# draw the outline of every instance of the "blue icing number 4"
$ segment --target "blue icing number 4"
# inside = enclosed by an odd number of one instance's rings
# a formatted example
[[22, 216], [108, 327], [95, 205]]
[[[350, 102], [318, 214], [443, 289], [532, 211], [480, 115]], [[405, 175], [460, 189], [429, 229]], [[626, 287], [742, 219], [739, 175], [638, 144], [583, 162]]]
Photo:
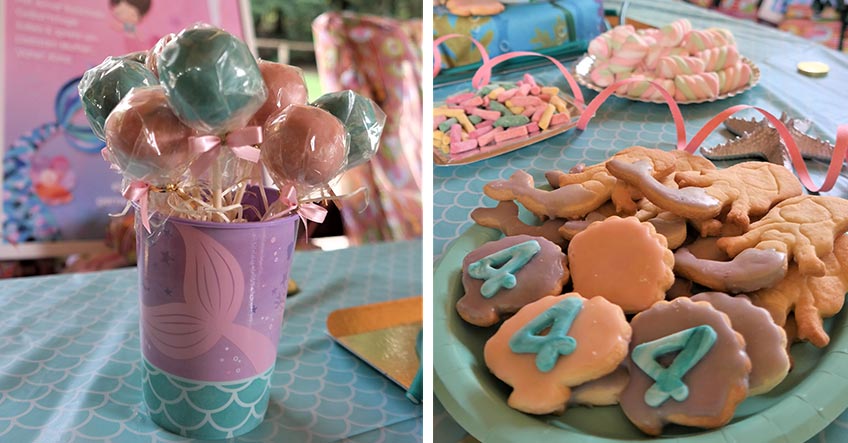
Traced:
[[[568, 297], [545, 311], [517, 331], [511, 338], [509, 342], [510, 349], [516, 353], [536, 353], [536, 365], [540, 372], [548, 372], [552, 370], [560, 356], [566, 356], [574, 352], [577, 346], [576, 339], [567, 335], [575, 318], [582, 309], [583, 301], [578, 297]], [[547, 335], [538, 335], [547, 328], [551, 328]]]
[[540, 251], [541, 247], [537, 240], [529, 240], [498, 251], [470, 264], [467, 271], [472, 278], [486, 280], [481, 287], [481, 294], [486, 298], [491, 298], [502, 288], [512, 289], [518, 283], [514, 274], [521, 269]]
[[[683, 401], [687, 399], [689, 394], [688, 388], [682, 379], [707, 353], [713, 346], [717, 338], [715, 330], [707, 324], [691, 328], [648, 342], [640, 344], [633, 349], [631, 357], [635, 364], [656, 382], [645, 392], [645, 403], [652, 407], [658, 407], [671, 397], [677, 401]], [[671, 364], [666, 369], [657, 361], [658, 357], [676, 351], [680, 351]]]

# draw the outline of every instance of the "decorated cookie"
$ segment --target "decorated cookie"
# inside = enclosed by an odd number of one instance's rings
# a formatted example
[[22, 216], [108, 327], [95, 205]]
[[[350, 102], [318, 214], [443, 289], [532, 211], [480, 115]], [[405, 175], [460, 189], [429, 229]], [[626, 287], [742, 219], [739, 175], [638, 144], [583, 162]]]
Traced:
[[717, 428], [729, 422], [737, 406], [748, 394], [748, 375], [751, 370], [751, 362], [745, 351], [745, 340], [731, 328], [729, 317], [705, 302], [695, 302], [682, 296], [669, 302], [663, 301], [636, 315], [631, 322], [633, 334], [630, 346], [630, 357], [626, 360], [630, 375], [630, 381], [620, 397], [620, 404], [625, 414], [634, 425], [648, 435], [659, 435], [667, 422], [703, 428]]
[[735, 293], [743, 293], [771, 287], [781, 281], [786, 274], [788, 265], [786, 253], [770, 249], [763, 250], [754, 248], [746, 249], [729, 261], [720, 261], [697, 258], [684, 246], [674, 252], [675, 261], [674, 266], [674, 272], [679, 275], [716, 291]]
[[[754, 292], [750, 295], [753, 303], [766, 309], [778, 325], [787, 326], [787, 317], [794, 313], [797, 330], [793, 336], [800, 340], [807, 341], [818, 347], [825, 347], [829, 342], [829, 337], [822, 324], [822, 319], [832, 317], [842, 309], [848, 287], [848, 236], [840, 235], [835, 242], [833, 252], [825, 256], [822, 261], [825, 268], [825, 275], [821, 276], [804, 275], [799, 266], [791, 266], [785, 278], [774, 287]], [[786, 332], [792, 332], [790, 327]]]
[[[646, 211], [638, 211], [635, 217], [640, 220], [652, 224], [658, 233], [666, 238], [669, 249], [674, 249], [682, 245], [686, 239], [687, 235], [687, 231], [686, 220], [669, 212], [664, 212], [654, 215]], [[573, 220], [562, 223], [558, 231], [560, 236], [565, 240], [570, 240], [578, 233], [586, 229], [591, 223], [608, 218], [597, 211], [593, 211], [586, 216], [584, 220]], [[647, 216], [643, 220], [642, 215]]]
[[[546, 216], [550, 218], [580, 218], [593, 211], [612, 198], [618, 181], [606, 171], [604, 163], [584, 168], [581, 172], [556, 175], [560, 186], [551, 192], [537, 189], [531, 175], [523, 171], [517, 171], [507, 180], [497, 180], [487, 184], [484, 188], [485, 195], [498, 201], [516, 200], [537, 216]], [[651, 164], [655, 177], [663, 178], [673, 171], [674, 157], [664, 151], [635, 146], [615, 154], [614, 158], [630, 161], [643, 160]], [[624, 190], [614, 193], [624, 200], [615, 202], [617, 207], [629, 205], [625, 200], [629, 200], [632, 206], [631, 192]], [[555, 176], [549, 173], [545, 175], [550, 181]], [[623, 183], [617, 186], [628, 186]]]
[[620, 395], [629, 381], [629, 375], [626, 366], [619, 366], [615, 371], [600, 378], [585, 383], [572, 389], [569, 405], [601, 406], [618, 405]]
[[565, 221], [561, 219], [550, 219], [545, 221], [540, 225], [530, 225], [525, 223], [519, 219], [519, 210], [518, 205], [510, 201], [504, 201], [499, 203], [495, 208], [476, 208], [471, 213], [471, 218], [479, 225], [499, 230], [508, 236], [519, 235], [526, 235], [543, 237], [555, 243], [561, 247], [565, 246], [566, 241], [558, 231]]
[[518, 235], [503, 238], [486, 244], [468, 254], [463, 261], [462, 272], [462, 280], [465, 292], [456, 305], [457, 311], [464, 320], [472, 324], [484, 327], [494, 325], [506, 314], [512, 314], [528, 303], [549, 295], [559, 295], [569, 276], [566, 256], [557, 245], [541, 237], [533, 237], [526, 235]]
[[657, 234], [653, 225], [641, 222], [634, 217], [622, 218], [615, 216], [593, 224], [575, 236], [569, 244], [568, 254], [574, 290], [589, 298], [600, 296], [618, 305], [627, 313], [636, 313], [648, 308], [665, 297], [665, 293], [674, 282], [673, 266], [675, 261], [672, 252], [668, 249], [665, 237]]
[[790, 368], [789, 356], [786, 351], [787, 345], [787, 336], [783, 329], [774, 323], [769, 312], [752, 304], [749, 298], [743, 295], [734, 297], [718, 292], [704, 292], [691, 297], [692, 301], [705, 301], [728, 316], [735, 331], [742, 335], [745, 341], [745, 351], [751, 360], [752, 368], [749, 378], [749, 396], [766, 393], [779, 384], [786, 376]]
[[[563, 295], [546, 297], [527, 305], [506, 321], [487, 342], [484, 349], [485, 362], [492, 373], [514, 389], [508, 399], [509, 407], [532, 414], [560, 413], [564, 411], [571, 395], [571, 388], [612, 373], [626, 357], [631, 330], [620, 308], [602, 298], [586, 299], [575, 292]], [[605, 325], [601, 330], [597, 325]]]
[[[664, 186], [652, 176], [652, 171], [646, 163], [629, 163], [611, 159], [606, 168], [616, 177], [629, 183], [637, 188], [652, 202], [661, 208], [686, 218], [696, 220], [713, 220], [725, 213], [725, 220], [743, 232], [748, 228], [751, 217], [764, 216], [775, 203], [802, 194], [802, 186], [792, 172], [781, 166], [763, 162], [750, 162], [740, 163], [726, 169], [695, 172], [685, 172], [674, 174], [680, 189]], [[701, 235], [715, 235], [721, 232], [721, 222], [715, 219], [715, 223], [702, 226]]]
[[834, 239], [848, 230], [848, 200], [836, 197], [822, 196], [799, 196], [781, 202], [768, 212], [765, 217], [752, 224], [747, 232], [740, 236], [723, 238], [717, 241], [718, 246], [724, 249], [731, 256], [735, 256], [747, 248], [768, 249], [784, 252], [796, 261], [801, 275], [824, 276], [827, 271], [826, 264], [822, 259], [833, 251]]

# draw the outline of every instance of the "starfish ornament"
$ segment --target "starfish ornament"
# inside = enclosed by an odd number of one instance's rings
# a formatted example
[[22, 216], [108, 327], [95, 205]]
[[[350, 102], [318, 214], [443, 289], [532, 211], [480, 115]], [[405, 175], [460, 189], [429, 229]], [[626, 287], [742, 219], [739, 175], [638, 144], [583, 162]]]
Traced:
[[[729, 118], [725, 123], [726, 128], [738, 137], [725, 143], [709, 148], [702, 147], [701, 151], [705, 157], [711, 160], [730, 160], [755, 157], [765, 158], [769, 162], [782, 165], [791, 170], [792, 166], [786, 146], [780, 139], [777, 130], [772, 127], [764, 117], [762, 120], [734, 118]], [[798, 120], [788, 117], [784, 112], [780, 119], [788, 129], [800, 151], [803, 158], [819, 160], [829, 163], [835, 146], [828, 142], [805, 134], [810, 128], [810, 122], [805, 120]]]

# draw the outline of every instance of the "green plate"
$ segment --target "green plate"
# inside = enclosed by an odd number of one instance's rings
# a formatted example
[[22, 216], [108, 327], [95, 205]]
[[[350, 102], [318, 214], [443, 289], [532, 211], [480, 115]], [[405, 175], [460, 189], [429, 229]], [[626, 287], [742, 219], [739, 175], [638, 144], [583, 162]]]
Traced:
[[619, 407], [571, 407], [561, 416], [533, 416], [510, 409], [506, 401], [511, 389], [490, 374], [483, 360], [483, 345], [495, 328], [479, 328], [466, 323], [456, 313], [454, 305], [462, 294], [461, 263], [465, 255], [486, 242], [498, 239], [501, 235], [498, 231], [475, 225], [450, 244], [442, 258], [436, 263], [433, 282], [434, 302], [434, 384], [436, 395], [453, 418], [472, 435], [483, 442], [558, 442], [607, 443], [627, 441], [654, 441], [690, 443], [741, 442], [804, 442], [823, 429], [848, 407], [848, 324], [846, 310], [824, 323], [832, 339], [826, 349], [819, 349], [807, 344], [796, 344], [792, 349], [795, 366], [787, 378], [771, 392], [745, 400], [737, 409], [733, 420], [723, 428], [707, 431], [677, 426], [668, 426], [664, 435], [658, 439], [647, 436], [631, 425]]

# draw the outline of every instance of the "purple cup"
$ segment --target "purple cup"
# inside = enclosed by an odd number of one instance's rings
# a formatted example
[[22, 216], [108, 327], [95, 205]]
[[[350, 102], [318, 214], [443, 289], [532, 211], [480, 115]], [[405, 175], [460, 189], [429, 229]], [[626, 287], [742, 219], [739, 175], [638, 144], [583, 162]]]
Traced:
[[[270, 221], [239, 223], [200, 222], [172, 217], [162, 222], [157, 235], [149, 236], [137, 222], [140, 289], [143, 396], [153, 422], [172, 432], [192, 438], [228, 438], [244, 434], [259, 425], [267, 409], [270, 377], [273, 373], [299, 219], [295, 214]], [[243, 203], [258, 209], [261, 205], [255, 193], [249, 193]], [[262, 211], [245, 211], [256, 220]], [[276, 200], [276, 191], [269, 191], [269, 201]]]

